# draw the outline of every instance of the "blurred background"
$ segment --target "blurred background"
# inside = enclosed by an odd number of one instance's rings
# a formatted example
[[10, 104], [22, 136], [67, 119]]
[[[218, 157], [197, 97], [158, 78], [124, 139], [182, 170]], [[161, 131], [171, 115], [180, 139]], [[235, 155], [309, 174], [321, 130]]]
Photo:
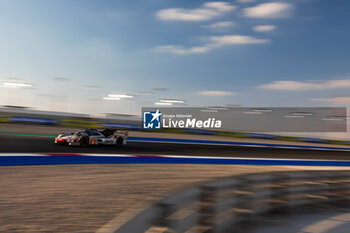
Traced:
[[[305, 0], [291, 1], [272, 1], [256, 2], [252, 0], [238, 0], [233, 2], [173, 1], [142, 0], [128, 1], [72, 1], [38, 1], [34, 4], [19, 0], [9, 1], [3, 0], [1, 4], [0, 15], [2, 34], [0, 41], [0, 104], [3, 112], [21, 109], [25, 111], [33, 110], [79, 114], [84, 117], [126, 116], [133, 120], [139, 118], [141, 107], [163, 106], [230, 107], [242, 106], [247, 107], [347, 107], [350, 102], [348, 91], [350, 87], [349, 66], [350, 57], [348, 53], [350, 34], [348, 28], [350, 4], [345, 0], [336, 5], [326, 1]], [[347, 139], [347, 133], [322, 135], [327, 137]]]
[[[59, 0], [0, 0], [0, 175], [0, 208], [0, 232], [114, 232], [136, 216], [148, 215], [149, 208], [166, 208], [154, 213], [164, 213], [144, 224], [158, 223], [157, 227], [165, 227], [165, 223], [174, 223], [165, 216], [180, 206], [195, 208], [174, 216], [179, 227], [187, 227], [193, 216], [201, 216], [193, 223], [211, 227], [219, 217], [214, 215], [216, 203], [225, 208], [228, 217], [255, 219], [255, 207], [273, 207], [274, 203], [286, 210], [298, 200], [310, 205], [316, 200], [324, 210], [313, 209], [310, 218], [301, 213], [295, 214], [299, 219], [275, 215], [267, 220], [284, 228], [266, 228], [258, 232], [348, 232], [350, 220], [349, 209], [344, 207], [349, 201], [349, 171], [334, 171], [349, 166], [350, 134], [346, 132], [258, 132], [258, 118], [273, 113], [274, 108], [296, 107], [311, 109], [286, 112], [281, 116], [291, 122], [307, 119], [314, 119], [316, 107], [344, 107], [348, 113], [350, 104], [350, 13], [350, 0], [232, 0], [228, 1], [196, 0]], [[205, 130], [197, 129], [141, 131], [141, 107], [197, 107], [208, 113], [229, 111], [242, 107], [241, 118], [251, 119], [250, 130]], [[80, 128], [106, 128], [129, 128], [128, 145], [122, 148], [110, 147], [61, 147], [54, 145], [54, 138], [61, 132], [75, 132]], [[343, 114], [318, 115], [321, 124], [348, 123], [349, 117]], [[178, 198], [162, 199], [188, 186], [190, 192], [183, 192], [185, 199]], [[129, 224], [135, 228], [143, 224]], [[219, 179], [214, 183], [207, 183], [213, 179]], [[345, 228], [332, 229], [341, 225]], [[319, 172], [324, 169], [333, 171]]]

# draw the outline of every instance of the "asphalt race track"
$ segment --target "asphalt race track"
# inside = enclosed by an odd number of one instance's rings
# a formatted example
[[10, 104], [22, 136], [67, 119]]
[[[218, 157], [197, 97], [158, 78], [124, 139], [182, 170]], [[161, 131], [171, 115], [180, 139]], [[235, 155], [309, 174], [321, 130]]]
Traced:
[[[9, 135], [0, 135], [0, 156], [2, 165], [10, 159], [41, 161], [33, 164], [43, 166], [1, 166], [0, 173], [2, 177], [0, 186], [4, 188], [0, 191], [0, 200], [7, 211], [0, 212], [0, 232], [37, 232], [41, 231], [54, 232], [94, 232], [107, 224], [108, 229], [116, 229], [123, 221], [132, 217], [142, 209], [146, 208], [164, 196], [174, 192], [186, 186], [213, 178], [224, 177], [245, 173], [297, 169], [301, 168], [274, 166], [252, 166], [205, 164], [161, 164], [105, 164], [73, 164], [71, 160], [98, 159], [97, 156], [42, 156], [25, 158], [11, 153], [75, 153], [151, 155], [177, 155], [235, 157], [315, 159], [329, 159], [350, 160], [350, 151], [336, 151], [258, 147], [166, 143], [146, 142], [129, 142], [127, 146], [122, 148], [99, 146], [85, 148], [58, 146], [53, 143], [54, 137]], [[68, 164], [56, 166], [51, 164], [66, 164], [64, 163], [50, 163], [54, 160], [64, 160], [70, 160]], [[139, 158], [125, 158], [130, 160]], [[22, 165], [29, 165], [24, 163], [18, 163]], [[140, 158], [145, 160], [150, 158]]]
[[319, 159], [346, 160], [350, 160], [350, 151], [337, 151], [298, 149], [270, 148], [262, 147], [224, 146], [222, 145], [205, 145], [187, 144], [167, 143], [145, 142], [128, 142], [128, 145], [122, 148], [117, 148], [113, 146], [91, 146], [86, 148], [59, 146], [53, 143], [53, 138], [49, 137], [17, 136], [19, 135], [0, 135], [0, 153], [86, 153], [113, 154], [155, 155], [180, 155], [203, 156], [237, 157], [244, 157], [265, 158], [300, 159]]

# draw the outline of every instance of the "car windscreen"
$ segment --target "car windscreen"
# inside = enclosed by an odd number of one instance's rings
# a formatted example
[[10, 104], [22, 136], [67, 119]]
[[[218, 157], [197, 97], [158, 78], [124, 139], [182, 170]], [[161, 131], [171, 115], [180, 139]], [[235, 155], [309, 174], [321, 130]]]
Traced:
[[79, 132], [75, 133], [75, 135], [80, 136], [82, 136], [82, 132]]

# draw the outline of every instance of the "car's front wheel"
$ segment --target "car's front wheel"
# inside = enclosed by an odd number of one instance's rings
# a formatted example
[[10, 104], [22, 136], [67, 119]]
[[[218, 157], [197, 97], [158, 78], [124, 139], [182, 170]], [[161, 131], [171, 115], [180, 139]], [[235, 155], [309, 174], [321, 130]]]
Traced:
[[80, 146], [83, 147], [87, 147], [89, 144], [89, 138], [87, 136], [83, 136], [80, 140]]
[[116, 141], [116, 146], [118, 147], [122, 147], [124, 143], [124, 141], [123, 137], [118, 137]]

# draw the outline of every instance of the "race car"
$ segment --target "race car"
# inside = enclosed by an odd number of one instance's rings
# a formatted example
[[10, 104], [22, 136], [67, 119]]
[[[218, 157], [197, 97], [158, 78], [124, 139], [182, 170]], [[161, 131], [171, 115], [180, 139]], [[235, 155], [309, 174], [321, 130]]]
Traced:
[[55, 139], [55, 145], [64, 145], [75, 146], [86, 147], [90, 145], [114, 145], [118, 147], [122, 147], [122, 146], [126, 145], [128, 134], [127, 130], [107, 129], [102, 130], [92, 129], [83, 129], [75, 133], [62, 133], [58, 135]]

